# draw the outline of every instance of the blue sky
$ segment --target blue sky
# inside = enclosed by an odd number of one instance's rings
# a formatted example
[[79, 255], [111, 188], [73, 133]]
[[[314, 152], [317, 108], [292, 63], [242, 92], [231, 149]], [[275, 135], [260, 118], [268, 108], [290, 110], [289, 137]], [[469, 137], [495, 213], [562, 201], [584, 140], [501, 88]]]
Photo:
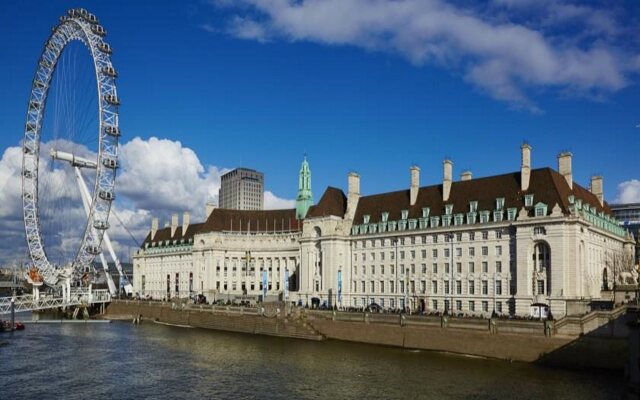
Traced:
[[[303, 153], [309, 155], [316, 201], [328, 185], [346, 187], [346, 173], [353, 169], [361, 174], [363, 194], [407, 188], [411, 163], [421, 166], [423, 186], [441, 181], [443, 158], [452, 157], [455, 175], [469, 168], [476, 177], [518, 170], [520, 161], [519, 146], [526, 139], [533, 147], [533, 167], [556, 166], [556, 154], [566, 149], [574, 153], [574, 178], [585, 187], [593, 173], [604, 175], [605, 195], [609, 202], [619, 195], [617, 186], [625, 182], [626, 199], [640, 199], [639, 165], [640, 133], [640, 3], [634, 1], [579, 4], [567, 1], [495, 0], [479, 4], [461, 0], [446, 4], [438, 0], [419, 1], [347, 0], [131, 1], [84, 1], [81, 5], [97, 15], [108, 32], [107, 40], [115, 50], [112, 60], [119, 73], [118, 88], [122, 103], [120, 118], [124, 144], [140, 136], [140, 147], [155, 136], [182, 155], [193, 150], [202, 169], [194, 169], [203, 182], [213, 182], [221, 169], [243, 165], [264, 171], [267, 189], [283, 200], [295, 198], [298, 172]], [[58, 17], [80, 2], [0, 1], [0, 131], [0, 153], [20, 143], [33, 71], [44, 41]], [[136, 190], [129, 188], [131, 204], [142, 208], [176, 210], [182, 205], [137, 201]]]

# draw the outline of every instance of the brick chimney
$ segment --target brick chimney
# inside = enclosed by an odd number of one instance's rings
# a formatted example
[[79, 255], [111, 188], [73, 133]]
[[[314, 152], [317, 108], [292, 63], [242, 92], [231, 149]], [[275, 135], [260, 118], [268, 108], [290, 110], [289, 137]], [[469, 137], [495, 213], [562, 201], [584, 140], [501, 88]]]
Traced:
[[558, 171], [566, 180], [570, 188], [573, 189], [572, 168], [572, 154], [569, 152], [563, 152], [558, 155]]
[[189, 226], [190, 222], [190, 213], [187, 211], [186, 210], [183, 214], [182, 234], [183, 235], [185, 234]]
[[346, 215], [347, 219], [353, 219], [355, 215], [356, 210], [360, 195], [360, 175], [354, 172], [350, 172], [348, 175], [348, 185], [347, 206]]
[[171, 223], [171, 237], [173, 237], [177, 230], [178, 224], [178, 214], [172, 214]]
[[151, 229], [151, 234], [150, 236], [151, 240], [155, 240], [154, 239], [158, 230], [159, 222], [158, 218], [152, 218]]
[[420, 181], [420, 168], [414, 165], [410, 169], [410, 204], [411, 206], [415, 205], [417, 198], [419, 189]]
[[521, 147], [521, 191], [527, 191], [529, 187], [530, 183], [531, 171], [531, 146], [525, 142]]
[[452, 176], [453, 162], [446, 158], [443, 162], [443, 201], [448, 201], [450, 194], [452, 182]]
[[603, 180], [602, 176], [598, 175], [596, 175], [591, 177], [591, 180], [590, 191], [597, 197], [600, 204], [602, 206], [604, 205], [603, 186]]

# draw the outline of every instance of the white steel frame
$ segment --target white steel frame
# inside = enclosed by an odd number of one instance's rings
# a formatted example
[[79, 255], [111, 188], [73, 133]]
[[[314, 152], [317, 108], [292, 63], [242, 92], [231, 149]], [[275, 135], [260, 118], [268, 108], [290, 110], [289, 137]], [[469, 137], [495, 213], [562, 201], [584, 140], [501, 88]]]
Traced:
[[117, 165], [119, 129], [118, 124], [118, 111], [119, 103], [115, 82], [116, 74], [110, 59], [111, 49], [103, 39], [105, 32], [97, 23], [97, 18], [83, 9], [71, 9], [66, 16], [62, 16], [58, 25], [54, 27], [50, 36], [45, 45], [36, 70], [29, 102], [23, 142], [22, 184], [24, 221], [27, 242], [32, 262], [42, 276], [46, 284], [51, 286], [56, 285], [63, 279], [63, 269], [50, 263], [47, 257], [40, 225], [38, 203], [38, 183], [41, 129], [49, 86], [59, 58], [66, 45], [75, 39], [85, 44], [89, 50], [93, 59], [96, 78], [99, 109], [99, 141], [95, 183], [90, 210], [83, 236], [72, 264], [72, 274], [77, 275], [90, 266], [96, 255], [100, 254], [103, 235], [108, 226], [108, 219], [112, 202], [115, 196], [115, 169]]

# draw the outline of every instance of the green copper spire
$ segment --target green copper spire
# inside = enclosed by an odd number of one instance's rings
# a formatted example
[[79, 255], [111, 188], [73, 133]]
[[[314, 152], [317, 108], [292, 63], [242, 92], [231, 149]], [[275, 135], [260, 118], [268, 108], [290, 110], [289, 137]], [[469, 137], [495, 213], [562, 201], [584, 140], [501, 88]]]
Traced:
[[296, 218], [300, 220], [305, 218], [309, 208], [313, 203], [313, 197], [311, 189], [311, 172], [305, 155], [299, 174], [299, 185], [298, 194], [296, 200]]

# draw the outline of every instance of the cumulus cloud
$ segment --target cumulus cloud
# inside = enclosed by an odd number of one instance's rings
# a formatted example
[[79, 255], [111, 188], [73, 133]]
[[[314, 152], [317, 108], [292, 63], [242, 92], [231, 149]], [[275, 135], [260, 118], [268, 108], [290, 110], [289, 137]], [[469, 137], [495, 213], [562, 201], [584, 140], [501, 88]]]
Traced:
[[615, 200], [616, 203], [640, 203], [640, 180], [636, 179], [631, 179], [633, 180], [626, 181], [619, 184], [617, 188], [618, 192], [617, 196]]
[[[177, 141], [156, 138], [142, 139], [137, 137], [119, 147], [121, 167], [116, 182], [116, 200], [113, 205], [110, 220], [109, 236], [121, 261], [126, 262], [147, 234], [153, 216], [168, 222], [172, 213], [190, 211], [193, 223], [205, 218], [205, 203], [217, 201], [220, 177], [227, 169], [209, 165], [203, 165], [194, 151]], [[73, 257], [86, 224], [86, 214], [81, 202], [73, 169], [69, 166], [52, 163], [48, 155], [51, 148], [67, 151], [86, 157], [96, 157], [86, 147], [58, 140], [41, 144], [41, 179], [39, 192], [41, 224], [48, 256], [54, 262], [64, 262]], [[0, 266], [19, 263], [28, 259], [22, 215], [21, 179], [22, 149], [16, 146], [7, 148], [0, 159]], [[270, 191], [265, 191], [265, 208], [284, 208], [293, 207], [294, 201], [278, 197]], [[89, 172], [83, 171], [85, 180], [89, 182], [94, 179]]]
[[[599, 96], [619, 90], [629, 84], [629, 75], [639, 71], [630, 61], [639, 53], [616, 45], [615, 40], [621, 32], [614, 14], [608, 9], [600, 9], [553, 0], [529, 1], [497, 0], [484, 6], [466, 7], [435, 0], [239, 0], [235, 4], [235, 14], [227, 22], [227, 33], [240, 38], [264, 42], [280, 38], [292, 41], [307, 41], [330, 45], [351, 45], [369, 50], [397, 53], [417, 65], [433, 64], [449, 68], [463, 75], [465, 80], [495, 98], [534, 111], [539, 111], [528, 95], [529, 90], [537, 88], [551, 88], [588, 96]], [[228, 2], [212, 1], [213, 6], [234, 10]], [[574, 24], [564, 31], [560, 31], [565, 24]]]

